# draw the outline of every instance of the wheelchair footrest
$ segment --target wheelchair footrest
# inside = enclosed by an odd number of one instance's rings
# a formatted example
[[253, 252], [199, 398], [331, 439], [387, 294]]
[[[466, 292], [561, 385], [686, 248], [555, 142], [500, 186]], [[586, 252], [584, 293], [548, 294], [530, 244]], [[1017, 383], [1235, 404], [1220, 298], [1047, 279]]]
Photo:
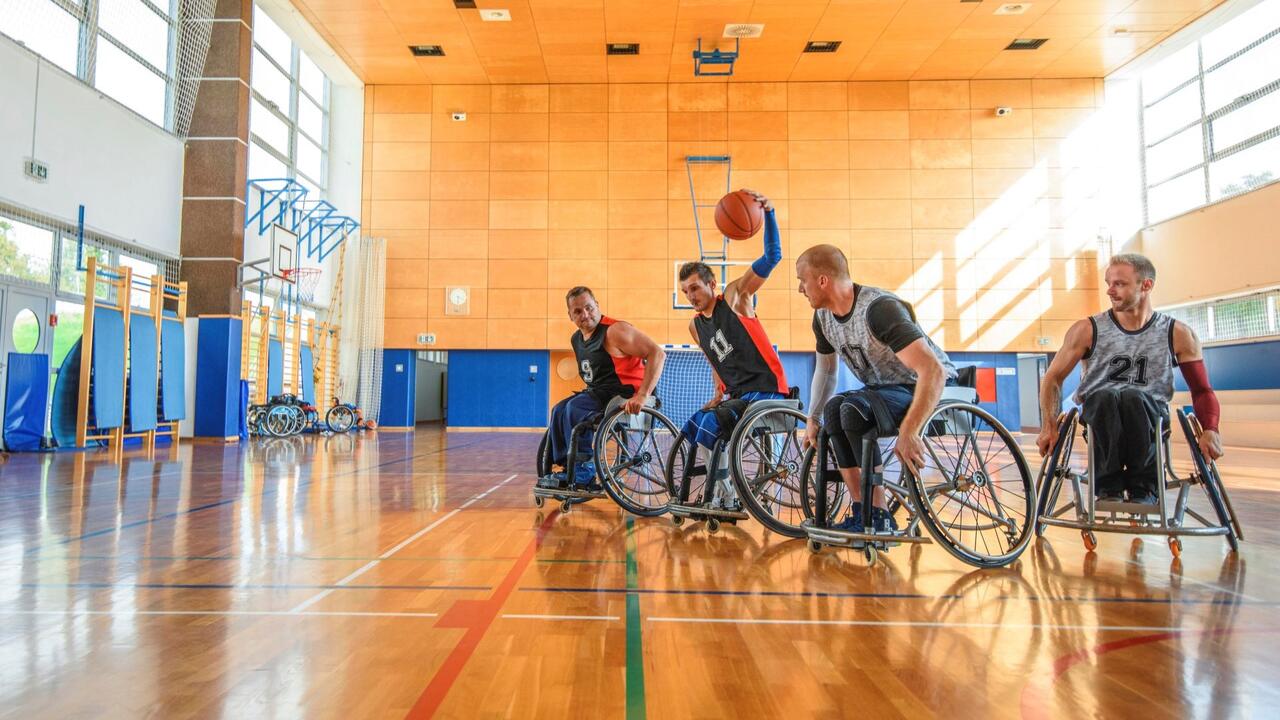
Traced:
[[1120, 513], [1128, 515], [1154, 515], [1159, 516], [1161, 507], [1157, 504], [1138, 503], [1123, 501], [1111, 502], [1095, 501], [1095, 513]]
[[551, 488], [535, 487], [533, 491], [533, 497], [549, 498], [560, 501], [568, 499], [597, 499], [606, 497], [606, 493], [602, 490], [596, 490], [575, 489], [563, 488]]
[[802, 529], [810, 539], [827, 545], [854, 548], [860, 548], [867, 543], [875, 543], [885, 547], [902, 543], [914, 543], [925, 544], [933, 542], [930, 537], [923, 535], [909, 535], [904, 532], [881, 533], [864, 531], [860, 532], [814, 526], [812, 520], [804, 520], [801, 525]]
[[708, 507], [703, 505], [683, 505], [674, 503], [667, 506], [671, 515], [680, 517], [696, 519], [710, 517], [736, 519], [746, 519], [750, 516], [744, 511]]

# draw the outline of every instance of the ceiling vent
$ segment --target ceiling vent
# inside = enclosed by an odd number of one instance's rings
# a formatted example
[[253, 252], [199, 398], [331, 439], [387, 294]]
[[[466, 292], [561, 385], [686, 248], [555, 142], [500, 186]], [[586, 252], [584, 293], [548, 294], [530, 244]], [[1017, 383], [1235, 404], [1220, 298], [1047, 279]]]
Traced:
[[724, 28], [723, 37], [732, 38], [756, 38], [761, 37], [764, 28], [763, 24], [730, 23], [726, 24]]
[[1003, 4], [997, 7], [993, 14], [997, 15], [1020, 15], [1025, 13], [1031, 7], [1031, 3], [1015, 3], [1013, 4]]
[[419, 57], [441, 57], [445, 55], [442, 46], [438, 45], [413, 45], [408, 47], [413, 55]]
[[606, 47], [607, 55], [639, 55], [639, 43], [606, 43]]
[[1012, 41], [1005, 49], [1008, 50], [1033, 50], [1037, 49], [1047, 42], [1048, 38], [1019, 38]]
[[453, 3], [456, 9], [476, 9], [476, 4], [475, 0], [453, 0]]
[[490, 22], [510, 22], [511, 18], [510, 11], [506, 9], [483, 9], [479, 11], [480, 20]]
[[833, 53], [837, 51], [841, 45], [841, 41], [809, 41], [802, 52], [809, 53]]

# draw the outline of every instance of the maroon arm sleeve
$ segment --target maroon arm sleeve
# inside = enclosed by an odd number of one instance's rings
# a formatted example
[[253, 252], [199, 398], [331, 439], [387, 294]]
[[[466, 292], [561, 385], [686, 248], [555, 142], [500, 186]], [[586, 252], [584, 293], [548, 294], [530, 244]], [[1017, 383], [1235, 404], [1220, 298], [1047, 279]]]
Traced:
[[1220, 417], [1220, 408], [1218, 400], [1210, 384], [1203, 360], [1179, 363], [1179, 365], [1192, 397], [1192, 404], [1197, 418], [1204, 429], [1217, 431]]

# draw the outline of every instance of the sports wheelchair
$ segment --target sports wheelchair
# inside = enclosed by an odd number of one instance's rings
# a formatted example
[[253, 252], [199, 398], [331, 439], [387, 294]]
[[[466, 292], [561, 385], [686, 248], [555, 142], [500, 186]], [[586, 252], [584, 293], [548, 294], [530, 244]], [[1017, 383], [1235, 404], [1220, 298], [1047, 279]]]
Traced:
[[[862, 489], [861, 533], [832, 528], [849, 499], [831, 454], [826, 433], [820, 434], [817, 448], [806, 452], [801, 469], [800, 496], [807, 518], [799, 524], [812, 552], [819, 553], [826, 545], [863, 550], [868, 563], [875, 564], [878, 554], [901, 543], [938, 543], [957, 559], [978, 567], [1003, 567], [1018, 558], [1031, 540], [1037, 499], [1030, 471], [1015, 439], [997, 419], [976, 404], [977, 392], [971, 387], [947, 386], [937, 406], [923, 424], [921, 434], [926, 450], [925, 464], [918, 475], [903, 468], [893, 451], [898, 429], [873, 400], [877, 431], [864, 436], [860, 453]], [[884, 533], [871, 530], [872, 491], [877, 487], [883, 487], [891, 515], [905, 510], [905, 522], [900, 530]], [[881, 452], [881, 467], [873, 467], [876, 445]], [[923, 524], [929, 536], [920, 532]]]
[[[631, 415], [624, 411], [625, 398], [613, 397], [603, 410], [575, 425], [571, 433], [567, 460], [565, 465], [566, 481], [559, 487], [534, 486], [533, 493], [535, 507], [542, 508], [547, 499], [561, 502], [561, 512], [569, 512], [573, 505], [608, 496], [626, 511], [639, 516], [656, 516], [666, 511], [668, 499], [663, 463], [679, 434], [675, 426], [660, 410], [661, 402], [650, 396], [639, 414]], [[540, 479], [552, 474], [550, 427], [541, 439], [537, 456], [537, 474]], [[578, 464], [593, 460], [599, 484], [577, 484], [575, 476]], [[583, 436], [592, 430], [594, 434], [591, 454], [580, 451]]]
[[[1178, 409], [1176, 417], [1189, 448], [1192, 461], [1191, 475], [1179, 478], [1171, 467], [1170, 429], [1160, 420], [1154, 434], [1161, 446], [1157, 456], [1157, 501], [1155, 505], [1126, 502], [1099, 502], [1093, 489], [1094, 447], [1087, 439], [1087, 428], [1080, 417], [1078, 408], [1073, 408], [1060, 420], [1058, 440], [1042, 465], [1038, 482], [1039, 498], [1036, 533], [1042, 536], [1047, 526], [1079, 529], [1087, 551], [1093, 552], [1098, 545], [1096, 532], [1165, 536], [1174, 558], [1180, 557], [1182, 550], [1181, 536], [1224, 536], [1231, 550], [1236, 551], [1244, 535], [1214, 462], [1206, 458], [1199, 449], [1198, 439], [1203, 430], [1194, 415]], [[1196, 484], [1204, 489], [1217, 523], [1189, 506], [1191, 488]], [[1070, 460], [1078, 429], [1087, 446], [1087, 468], [1083, 471], [1071, 470]], [[1064, 484], [1070, 485], [1074, 497], [1058, 505]], [[1174, 489], [1177, 493], [1171, 510], [1166, 500]], [[1188, 517], [1198, 523], [1189, 526]]]
[[735, 419], [727, 412], [718, 413], [721, 432], [702, 465], [696, 463], [698, 447], [691, 439], [682, 436], [667, 458], [666, 472], [671, 500], [669, 507], [673, 523], [680, 526], [685, 519], [704, 520], [709, 533], [717, 532], [722, 522], [736, 524], [738, 520], [754, 517], [771, 530], [786, 534], [790, 522], [799, 523], [798, 476], [803, 451], [801, 429], [805, 418], [797, 388], [792, 387], [787, 399], [759, 400], [746, 404], [740, 417]]

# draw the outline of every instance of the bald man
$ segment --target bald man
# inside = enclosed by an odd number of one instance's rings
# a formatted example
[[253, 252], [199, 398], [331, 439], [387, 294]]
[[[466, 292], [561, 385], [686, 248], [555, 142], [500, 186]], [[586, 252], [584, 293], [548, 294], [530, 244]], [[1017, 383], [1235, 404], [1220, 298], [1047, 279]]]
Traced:
[[[833, 245], [818, 245], [803, 252], [795, 262], [799, 289], [815, 310], [812, 323], [817, 353], [805, 442], [806, 446], [814, 445], [820, 427], [827, 435], [840, 472], [853, 500], [850, 516], [835, 527], [855, 531], [862, 530], [862, 488], [860, 464], [863, 435], [877, 431], [871, 392], [878, 394], [891, 422], [899, 429], [895, 452], [905, 467], [917, 472], [923, 466], [925, 449], [919, 435], [925, 421], [940, 399], [944, 385], [954, 382], [956, 370], [949, 358], [920, 328], [909, 304], [887, 291], [853, 282], [845, 254]], [[896, 519], [888, 511], [883, 487], [873, 492], [870, 530], [887, 533], [897, 529]], [[836, 353], [865, 387], [832, 396], [837, 378]], [[872, 465], [880, 465], [878, 448]]]

